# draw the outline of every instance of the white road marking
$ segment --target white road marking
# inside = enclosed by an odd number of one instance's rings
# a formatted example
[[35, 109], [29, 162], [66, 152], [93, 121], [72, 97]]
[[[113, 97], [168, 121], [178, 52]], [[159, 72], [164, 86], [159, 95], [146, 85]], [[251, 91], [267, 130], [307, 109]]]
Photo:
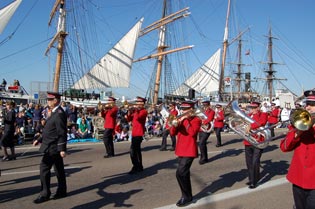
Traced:
[[[238, 189], [232, 190], [227, 192], [219, 193], [214, 195], [210, 194], [207, 196], [201, 199], [195, 200], [196, 202], [189, 205], [184, 208], [193, 208], [198, 207], [216, 202], [228, 199], [233, 198], [250, 193], [281, 185], [284, 184], [289, 183], [286, 179], [285, 177], [277, 179], [269, 181], [263, 184], [258, 186], [257, 188], [253, 190], [248, 188], [249, 187], [245, 187]], [[174, 204], [170, 205], [164, 206], [163, 207], [155, 208], [156, 209], [172, 209], [179, 208]], [[173, 200], [176, 201], [178, 200]]]

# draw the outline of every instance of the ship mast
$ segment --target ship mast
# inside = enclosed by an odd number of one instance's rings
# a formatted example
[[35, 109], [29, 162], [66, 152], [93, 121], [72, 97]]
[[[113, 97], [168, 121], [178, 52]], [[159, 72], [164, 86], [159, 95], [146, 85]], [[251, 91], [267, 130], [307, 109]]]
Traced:
[[174, 13], [167, 16], [167, 8], [166, 4], [167, 0], [163, 0], [163, 6], [162, 17], [160, 20], [155, 22], [143, 29], [141, 31], [139, 36], [142, 36], [156, 29], [159, 29], [159, 38], [158, 42], [157, 53], [134, 60], [133, 62], [143, 61], [144, 60], [153, 58], [157, 58], [157, 65], [155, 81], [154, 86], [153, 99], [152, 104], [155, 105], [158, 103], [158, 97], [160, 88], [160, 84], [162, 71], [162, 66], [164, 58], [165, 55], [183, 50], [189, 49], [193, 47], [193, 45], [190, 45], [177, 48], [169, 50], [164, 50], [169, 47], [167, 45], [166, 47], [165, 39], [166, 25], [178, 19], [183, 17], [187, 17], [190, 13], [188, 11], [189, 8], [187, 7]]
[[276, 71], [273, 69], [273, 65], [277, 63], [274, 63], [273, 60], [273, 55], [272, 46], [273, 42], [272, 41], [274, 37], [272, 36], [271, 27], [269, 28], [268, 41], [268, 60], [267, 62], [268, 66], [268, 70], [265, 70], [265, 71], [267, 74], [266, 78], [267, 82], [267, 85], [269, 94], [269, 101], [272, 101], [273, 93], [273, 85], [274, 75]]
[[59, 92], [59, 88], [60, 76], [62, 60], [64, 46], [64, 42], [67, 35], [66, 28], [65, 20], [66, 16], [66, 12], [64, 8], [65, 6], [65, 0], [56, 0], [56, 1], [50, 15], [49, 26], [51, 23], [52, 19], [54, 16], [57, 10], [57, 9], [59, 5], [59, 15], [58, 20], [57, 33], [49, 44], [45, 54], [47, 54], [50, 49], [54, 44], [56, 41], [57, 43], [57, 55], [56, 59], [55, 70], [53, 86], [53, 91], [55, 92]]
[[[163, 55], [159, 55], [157, 59], [157, 63], [156, 78], [154, 87], [153, 98], [153, 104], [157, 104], [158, 102], [158, 96], [159, 92], [160, 84], [162, 69], [162, 65], [164, 56]], [[165, 35], [166, 27], [164, 24], [160, 29], [158, 46], [157, 51], [158, 49], [158, 53], [162, 53], [167, 46], [165, 44]], [[164, 0], [163, 5], [162, 19], [163, 18], [165, 18], [166, 14], [166, 0]]]
[[221, 66], [221, 70], [219, 84], [219, 90], [218, 94], [219, 96], [219, 100], [223, 101], [222, 100], [224, 91], [224, 74], [226, 58], [227, 48], [229, 43], [228, 42], [228, 27], [229, 23], [230, 7], [230, 0], [228, 0], [228, 6], [226, 18], [225, 28], [224, 32], [223, 45], [222, 59]]

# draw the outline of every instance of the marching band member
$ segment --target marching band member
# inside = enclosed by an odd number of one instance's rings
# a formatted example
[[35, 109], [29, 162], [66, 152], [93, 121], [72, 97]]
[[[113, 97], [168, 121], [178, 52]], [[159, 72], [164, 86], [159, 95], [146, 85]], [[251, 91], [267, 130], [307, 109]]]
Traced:
[[106, 151], [106, 155], [105, 153], [104, 158], [109, 158], [114, 157], [115, 154], [114, 149], [114, 145], [113, 141], [114, 131], [116, 124], [116, 120], [118, 111], [118, 107], [115, 104], [116, 99], [114, 97], [110, 97], [108, 98], [108, 102], [109, 103], [105, 104], [104, 108], [101, 113], [101, 115], [104, 119], [104, 130], [103, 141]]
[[203, 120], [202, 119], [202, 124], [201, 128], [199, 132], [199, 142], [200, 156], [199, 163], [200, 165], [204, 164], [208, 162], [207, 143], [207, 141], [210, 136], [212, 127], [210, 127], [214, 124], [210, 123], [213, 121], [215, 113], [213, 109], [211, 108], [209, 100], [204, 100], [202, 102], [204, 113], [207, 117], [207, 119]]
[[221, 104], [216, 104], [215, 108], [216, 107], [214, 119], [214, 130], [216, 134], [217, 142], [216, 147], [218, 147], [222, 146], [221, 137], [221, 133], [223, 129], [224, 125], [224, 111]]
[[[294, 201], [296, 209], [311, 209], [315, 208], [315, 141], [315, 126], [313, 125], [309, 130], [305, 131], [301, 131], [297, 130], [292, 124], [288, 125], [289, 130], [286, 136], [280, 143], [280, 149], [284, 152], [294, 151], [290, 166], [286, 178], [287, 176], [288, 181], [292, 183], [292, 188]], [[315, 114], [315, 90], [309, 90], [304, 92], [304, 96], [306, 97], [306, 104], [305, 108], [311, 115]]]
[[194, 109], [195, 102], [191, 101], [183, 101], [180, 107], [182, 112], [182, 117], [178, 119], [178, 125], [170, 127], [170, 134], [174, 136], [177, 135], [177, 142], [175, 150], [175, 153], [178, 157], [178, 167], [176, 173], [176, 177], [181, 190], [182, 195], [180, 199], [176, 204], [179, 208], [187, 205], [191, 203], [193, 199], [192, 192], [191, 182], [190, 177], [190, 168], [193, 162], [194, 158], [198, 157], [197, 136], [201, 126], [201, 119], [194, 115], [195, 114], [190, 114]]
[[277, 101], [273, 101], [271, 104], [271, 111], [269, 112], [268, 121], [268, 125], [273, 127], [270, 128], [271, 132], [271, 137], [274, 137], [275, 136], [274, 131], [274, 127], [275, 129], [274, 125], [278, 123], [280, 119], [280, 112], [281, 114], [280, 104], [278, 100]]
[[146, 101], [146, 99], [141, 97], [137, 97], [134, 110], [132, 111], [128, 111], [127, 118], [127, 120], [132, 122], [132, 134], [130, 152], [130, 156], [133, 166], [129, 174], [135, 174], [143, 171], [142, 157], [141, 150], [141, 145], [145, 131], [145, 124], [148, 113], [144, 106]]
[[[256, 147], [252, 145], [246, 140], [243, 141], [243, 142], [245, 146], [245, 154], [246, 164], [248, 172], [249, 182], [248, 182], [250, 190], [251, 189], [253, 189], [257, 187], [257, 182], [259, 181], [260, 177], [260, 161], [263, 150]], [[267, 113], [261, 112], [259, 106], [260, 108], [260, 102], [251, 102], [249, 106], [248, 105], [249, 110], [249, 114], [248, 114], [255, 122], [249, 125], [247, 132], [248, 131], [249, 132], [263, 126], [267, 123], [267, 117], [268, 117]], [[265, 140], [263, 139], [259, 139], [261, 138], [258, 133], [257, 136], [257, 140]]]
[[42, 143], [39, 149], [40, 152], [44, 153], [40, 165], [40, 176], [41, 188], [40, 195], [33, 201], [36, 205], [50, 200], [51, 190], [50, 191], [51, 183], [51, 169], [54, 165], [55, 175], [57, 178], [58, 184], [57, 190], [52, 199], [58, 199], [63, 198], [67, 196], [67, 187], [66, 178], [63, 159], [66, 157], [67, 143], [67, 118], [66, 114], [63, 109], [60, 105], [61, 95], [56, 92], [47, 92], [47, 102], [51, 113], [47, 120], [42, 132], [42, 138], [35, 139], [32, 146], [36, 146], [38, 143]]
[[[161, 146], [160, 151], [166, 151], [167, 142], [167, 138], [170, 133], [170, 127], [168, 123], [168, 117], [165, 122], [165, 126], [162, 135], [162, 142]], [[169, 117], [177, 117], [178, 113], [178, 112], [175, 105], [177, 104], [174, 102], [169, 104]], [[170, 151], [174, 151], [176, 146], [176, 136], [169, 136], [171, 137], [172, 145], [172, 149], [171, 147]]]

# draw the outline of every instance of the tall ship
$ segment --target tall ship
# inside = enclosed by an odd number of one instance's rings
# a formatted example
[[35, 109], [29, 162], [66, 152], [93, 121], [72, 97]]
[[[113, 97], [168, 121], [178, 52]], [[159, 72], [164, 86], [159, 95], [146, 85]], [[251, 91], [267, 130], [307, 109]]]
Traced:
[[[201, 5], [188, 1], [166, 0], [146, 2], [133, 21], [120, 19], [122, 15], [114, 14], [113, 8], [118, 8], [124, 3], [79, 0], [75, 1], [57, 0], [53, 2], [48, 20], [50, 38], [44, 54], [48, 57], [49, 64], [48, 73], [50, 82], [45, 90], [57, 91], [63, 94], [65, 99], [78, 105], [94, 105], [110, 96], [114, 96], [120, 101], [131, 99], [137, 95], [145, 96], [151, 104], [165, 103], [179, 99], [195, 99], [207, 97], [216, 102], [238, 100], [245, 102], [255, 99], [266, 100], [270, 101], [277, 97], [290, 95], [297, 96], [283, 85], [285, 81], [277, 77], [273, 51], [273, 41], [276, 37], [272, 32], [272, 26], [268, 27], [267, 41], [268, 57], [263, 60], [254, 59], [254, 47], [250, 46], [251, 41], [247, 36], [252, 34], [252, 29], [246, 24], [235, 23], [237, 18], [235, 10], [236, 1], [230, 0], [216, 2], [212, 5], [204, 1]], [[202, 33], [205, 27], [212, 28], [222, 28], [219, 35], [224, 37], [219, 40], [218, 35]], [[209, 8], [208, 13], [197, 14], [203, 5]], [[194, 21], [197, 15], [202, 16], [204, 20]], [[102, 14], [113, 12], [106, 19]], [[136, 8], [133, 3], [129, 3], [128, 8]], [[44, 94], [36, 92], [39, 99]], [[115, 19], [116, 26], [109, 21]], [[215, 15], [221, 16], [216, 21]], [[258, 62], [263, 65], [257, 67]], [[208, 15], [210, 20], [205, 20]], [[111, 11], [105, 9], [111, 7]], [[32, 90], [31, 95], [35, 95]]]

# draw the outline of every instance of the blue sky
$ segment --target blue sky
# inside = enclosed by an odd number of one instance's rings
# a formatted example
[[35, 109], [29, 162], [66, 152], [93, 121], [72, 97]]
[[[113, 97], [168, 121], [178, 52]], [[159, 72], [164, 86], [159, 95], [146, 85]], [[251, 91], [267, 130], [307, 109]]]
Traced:
[[[233, 1], [233, 12], [231, 19], [237, 19], [236, 25], [242, 30], [250, 26], [249, 36], [255, 41], [245, 40], [245, 49], [251, 49], [251, 56], [244, 57], [244, 62], [255, 61], [250, 68], [254, 74], [256, 66], [265, 59], [266, 45], [266, 39], [269, 23], [271, 23], [273, 31], [278, 39], [284, 42], [284, 45], [277, 45], [279, 41], [275, 39], [274, 61], [281, 63], [276, 68], [278, 77], [289, 79], [284, 83], [293, 90], [296, 94], [300, 94], [303, 89], [315, 88], [315, 40], [315, 29], [314, 25], [315, 15], [315, 2], [311, 0], [266, 0], [262, 1], [244, 0]], [[54, 32], [54, 28], [48, 27], [49, 15], [55, 0], [24, 0], [0, 37], [0, 43], [17, 29], [17, 30], [9, 41], [0, 46], [0, 68], [1, 76], [6, 79], [8, 83], [12, 83], [14, 79], [18, 79], [23, 86], [30, 92], [32, 92], [31, 81], [52, 81], [53, 58], [44, 55], [48, 43]], [[196, 46], [192, 49], [190, 68], [197, 69], [213, 53], [222, 45], [223, 33], [226, 11], [226, 0], [182, 0], [182, 2], [189, 6], [191, 12], [189, 24], [191, 28], [186, 35], [191, 36], [190, 43]], [[144, 26], [148, 25], [160, 17], [162, 0], [85, 0], [98, 9], [101, 13], [98, 17], [102, 18], [104, 42], [101, 44], [105, 53], [140, 17], [145, 16]], [[139, 46], [136, 56], [146, 55], [143, 48], [155, 45], [157, 41], [153, 41], [145, 47]], [[0, 8], [8, 4], [12, 0], [0, 0]], [[141, 80], [135, 80], [136, 85], [146, 88]], [[152, 64], [142, 65], [136, 68], [153, 68]], [[257, 77], [264, 77], [263, 73], [255, 72]], [[140, 96], [145, 92], [133, 92]], [[276, 48], [282, 53], [277, 54]], [[123, 94], [129, 94], [127, 90]]]

